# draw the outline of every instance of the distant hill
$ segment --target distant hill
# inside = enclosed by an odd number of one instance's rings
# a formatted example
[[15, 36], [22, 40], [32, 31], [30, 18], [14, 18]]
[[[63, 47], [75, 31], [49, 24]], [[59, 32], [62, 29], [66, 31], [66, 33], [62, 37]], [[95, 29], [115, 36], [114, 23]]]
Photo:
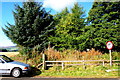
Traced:
[[15, 46], [10, 46], [8, 47], [0, 47], [0, 52], [17, 52], [19, 49], [19, 47]]

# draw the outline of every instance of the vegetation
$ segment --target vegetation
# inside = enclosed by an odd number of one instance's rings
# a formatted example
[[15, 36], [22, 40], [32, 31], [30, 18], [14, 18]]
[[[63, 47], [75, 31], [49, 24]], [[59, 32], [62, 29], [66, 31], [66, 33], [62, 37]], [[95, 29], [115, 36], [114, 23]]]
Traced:
[[0, 47], [0, 52], [17, 52], [19, 48], [15, 46], [12, 46], [8, 47]]
[[87, 35], [86, 40], [87, 40], [87, 44], [85, 44], [85, 46], [89, 46], [89, 48], [93, 47], [92, 48], [103, 50], [101, 51], [105, 50], [105, 46], [107, 41], [112, 41], [114, 45], [114, 50], [115, 50], [119, 51], [120, 45], [119, 47], [120, 43], [120, 30], [119, 32], [120, 26], [120, 15], [119, 17], [120, 13], [120, 6], [117, 5], [120, 5], [120, 2], [94, 2], [93, 6], [90, 11], [89, 14], [88, 18], [87, 20], [89, 25], [87, 26], [86, 27], [84, 35]]
[[105, 52], [106, 46], [106, 42], [108, 41], [112, 41], [114, 45], [114, 50], [119, 51], [120, 43], [119, 41], [120, 37], [120, 30], [119, 32], [120, 26], [119, 20], [120, 20], [119, 14], [120, 16], [120, 7], [115, 7], [118, 6], [120, 3], [118, 2], [94, 2], [93, 6], [89, 12], [89, 14], [87, 18], [87, 21], [85, 18], [83, 8], [76, 4], [74, 6], [69, 12], [67, 8], [66, 8], [61, 12], [57, 14], [54, 16], [55, 24], [55, 32], [56, 34], [51, 37], [50, 36], [50, 41], [52, 45], [50, 46], [54, 46], [54, 48], [58, 50], [73, 49], [83, 51], [87, 49], [91, 49], [94, 48], [97, 50], [99, 50]]
[[[31, 58], [28, 58], [28, 55], [26, 58], [26, 55], [22, 55], [20, 54], [14, 57], [11, 57], [15, 60], [16, 60], [20, 61], [25, 62], [31, 65], [38, 66], [38, 64], [41, 64], [43, 60], [42, 59], [42, 54], [45, 54], [46, 56], [46, 60], [51, 61], [67, 61], [71, 60], [69, 61], [74, 60], [109, 60], [110, 58], [108, 53], [105, 53], [103, 54], [99, 51], [94, 50], [96, 49], [92, 49], [89, 51], [85, 51], [81, 52], [76, 50], [70, 50], [70, 49], [62, 51], [58, 51], [52, 48], [47, 48], [49, 49], [45, 49], [42, 53], [36, 52], [36, 50], [31, 52], [33, 53], [31, 54], [33, 55], [29, 56]], [[120, 52], [112, 52], [112, 60], [120, 60]], [[99, 63], [98, 61], [97, 63]], [[118, 63], [117, 61], [116, 63]], [[66, 62], [65, 64], [67, 64]]]
[[114, 45], [114, 50], [115, 50], [119, 51], [120, 45], [119, 39], [120, 39], [119, 25], [120, 23], [119, 24], [120, 7], [118, 6], [120, 3], [118, 2], [94, 2], [93, 6], [90, 11], [88, 16], [86, 20], [85, 15], [82, 7], [77, 3], [74, 6], [74, 7], [69, 10], [66, 7], [64, 10], [57, 14], [52, 16], [48, 11], [47, 13], [43, 7], [42, 9], [42, 5], [41, 3], [31, 2], [26, 2], [28, 3], [23, 3], [23, 7], [21, 7], [18, 5], [16, 5], [15, 11], [13, 11], [15, 21], [15, 25], [12, 25], [8, 23], [8, 25], [6, 25], [6, 29], [3, 29], [4, 33], [15, 43], [19, 46], [27, 49], [29, 48], [31, 49], [35, 47], [35, 46], [39, 46], [39, 50], [42, 52], [48, 45], [50, 45], [56, 49], [62, 51], [62, 50], [71, 49], [83, 51], [87, 49], [90, 49], [95, 48], [96, 50], [100, 50], [105, 52], [106, 47], [105, 46], [107, 41], [113, 41]]
[[54, 18], [55, 20], [55, 25], [54, 25], [56, 29], [55, 30], [55, 35], [54, 35], [49, 38], [52, 46], [54, 46], [54, 48], [61, 51], [67, 49], [72, 49], [79, 50], [77, 49], [81, 50], [80, 47], [81, 49], [80, 42], [81, 44], [80, 39], [81, 41], [80, 37], [83, 31], [81, 30], [84, 28], [85, 24], [85, 20], [84, 16], [85, 16], [83, 9], [78, 3], [76, 3], [73, 8], [72, 7], [70, 11], [66, 8], [62, 11], [61, 12], [56, 14]]
[[0, 52], [9, 52], [5, 49], [0, 49]]
[[11, 57], [18, 56], [19, 52], [0, 52], [0, 55], [5, 55], [9, 57]]
[[[14, 59], [21, 60], [25, 61], [25, 62], [35, 66], [41, 63], [42, 61], [42, 53], [46, 54], [47, 61], [48, 60], [109, 60], [109, 54], [105, 53], [106, 51], [106, 46], [105, 46], [107, 41], [112, 41], [114, 44], [114, 51], [119, 51], [117, 52], [113, 52], [111, 57], [115, 60], [120, 60], [120, 56], [118, 56], [120, 53], [120, 15], [120, 2], [94, 2], [93, 6], [91, 9], [87, 18], [85, 18], [84, 12], [82, 7], [77, 3], [74, 6], [74, 7], [69, 10], [66, 8], [62, 11], [61, 12], [54, 15], [52, 15], [48, 12], [46, 12], [41, 3], [31, 2], [23, 3], [23, 7], [16, 5], [15, 11], [13, 11], [15, 22], [14, 26], [10, 24], [6, 25], [6, 28], [3, 28], [4, 33], [15, 43], [20, 47], [19, 51], [21, 54], [15, 57], [14, 58]], [[77, 77], [91, 77], [97, 75], [96, 77], [117, 77], [118, 75], [118, 71], [108, 73], [104, 70], [111, 69], [118, 69], [119, 65], [114, 65], [113, 67], [105, 66], [87, 66], [87, 69], [82, 69], [81, 66], [68, 67], [64, 70], [62, 70], [58, 67], [53, 67], [46, 71], [42, 71], [42, 74], [39, 76], [53, 76], [57, 77], [64, 76], [70, 77], [68, 76]], [[86, 49], [90, 49], [90, 51], [86, 51]]]
[[[69, 77], [73, 78], [80, 77], [84, 77], [86, 78], [91, 77], [96, 78], [94, 77], [101, 78], [115, 78], [119, 77], [120, 74], [118, 74], [119, 71], [117, 69], [119, 69], [120, 69], [120, 66], [116, 64], [115, 64], [111, 67], [109, 66], [109, 62], [108, 65], [106, 63], [105, 66], [99, 65], [94, 65], [88, 66], [90, 65], [73, 66], [65, 66], [64, 70], [62, 70], [62, 68], [58, 66], [48, 67], [47, 66], [48, 70], [42, 70], [42, 66], [38, 69], [40, 70], [34, 70], [34, 74], [36, 74], [43, 77]], [[99, 51], [95, 51], [95, 49], [91, 49], [90, 51], [86, 51], [80, 52], [76, 50], [70, 50], [58, 51], [52, 48], [49, 48], [43, 51], [46, 56], [46, 60], [64, 60], [62, 61], [67, 60], [109, 60], [109, 54], [106, 54], [108, 53], [103, 54], [100, 52]], [[37, 66], [38, 64], [42, 63], [42, 55], [41, 55], [33, 55], [37, 57], [35, 57], [32, 59], [28, 59], [27, 61], [28, 65], [29, 64], [33, 67]], [[26, 62], [25, 59], [27, 57], [23, 57], [23, 55], [19, 54], [19, 55], [12, 57], [12, 59], [23, 62]], [[116, 52], [112, 52], [112, 59], [115, 60], [120, 60], [120, 56], [119, 55], [120, 53]], [[112, 70], [116, 69], [116, 70], [116, 71], [106, 72], [106, 70], [110, 70], [108, 69]], [[72, 63], [64, 63], [67, 64], [74, 64]], [[34, 53], [36, 54], [36, 52]], [[116, 63], [118, 63], [117, 61]]]
[[[76, 50], [70, 50], [70, 49], [62, 51], [58, 51], [52, 48], [49, 48], [45, 50], [44, 53], [45, 55], [46, 53], [47, 58], [46, 56], [46, 60], [51, 61], [59, 60], [57, 61], [64, 60], [62, 61], [67, 60], [109, 60], [109, 54], [108, 53], [104, 53], [104, 54], [99, 51], [97, 51], [94, 49], [88, 50], [90, 51], [85, 51], [81, 52]], [[120, 60], [120, 54], [119, 56], [120, 52], [112, 52], [112, 59], [115, 60]]]
[[53, 20], [52, 15], [50, 15], [48, 11], [47, 13], [43, 7], [42, 9], [42, 3], [32, 2], [23, 2], [23, 6], [21, 7], [18, 5], [15, 6], [15, 11], [13, 11], [14, 18], [15, 24], [13, 25], [12, 26], [9, 22], [7, 26], [6, 24], [6, 29], [3, 29], [3, 30], [7, 37], [9, 37], [12, 41], [13, 42], [15, 43], [20, 47], [33, 48], [38, 45], [40, 46], [41, 50], [45, 48], [48, 44], [49, 43], [48, 38], [52, 33], [52, 32], [53, 27], [49, 25], [51, 25]]
[[82, 66], [77, 66], [67, 67], [63, 70], [62, 71], [61, 67], [55, 67], [57, 66], [52, 67], [48, 70], [42, 71], [42, 73], [38, 76], [47, 77], [58, 77], [73, 78], [82, 78], [80, 77], [85, 78], [118, 78], [119, 76], [118, 72], [120, 71], [116, 71], [106, 72], [106, 70], [120, 69], [120, 66], [114, 65], [112, 67], [106, 66], [87, 66], [86, 70], [85, 68], [84, 70]]

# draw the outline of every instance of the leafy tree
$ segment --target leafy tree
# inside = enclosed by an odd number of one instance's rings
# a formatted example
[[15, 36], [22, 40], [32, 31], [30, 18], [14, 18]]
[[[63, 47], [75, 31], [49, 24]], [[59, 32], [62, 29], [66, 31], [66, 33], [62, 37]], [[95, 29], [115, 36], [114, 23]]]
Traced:
[[85, 18], [83, 18], [84, 16], [84, 12], [82, 7], [78, 5], [80, 4], [76, 3], [72, 9], [70, 10], [72, 11], [68, 11], [68, 9], [66, 8], [61, 12], [56, 15], [55, 16], [55, 21], [56, 19], [57, 23], [55, 26], [56, 29], [55, 32], [56, 33], [55, 36], [50, 37], [50, 40], [53, 44], [55, 48], [60, 50], [69, 49], [79, 49], [80, 46], [79, 45], [80, 41], [79, 43], [79, 36], [81, 35], [82, 31], [82, 29], [85, 25]]
[[85, 38], [86, 40], [85, 39], [86, 43], [86, 47], [90, 48], [94, 48], [102, 50], [103, 49], [105, 49], [106, 42], [109, 41], [113, 41], [115, 47], [114, 47], [117, 51], [120, 47], [119, 44], [120, 46], [120, 2], [94, 2], [93, 6], [92, 7], [92, 8], [89, 13], [88, 20], [89, 26], [85, 26], [87, 27], [83, 30], [85, 31], [84, 35], [88, 35], [89, 36]]
[[48, 44], [49, 43], [48, 38], [51, 34], [52, 36], [52, 32], [54, 28], [51, 26], [53, 19], [52, 15], [50, 15], [48, 11], [47, 13], [43, 7], [42, 9], [42, 3], [32, 2], [24, 2], [22, 7], [18, 6], [20, 5], [15, 5], [15, 11], [13, 11], [14, 18], [15, 24], [13, 25], [9, 23], [8, 24], [7, 26], [6, 24], [6, 28], [3, 28], [4, 33], [9, 37], [12, 41], [13, 42], [20, 46], [22, 46], [28, 48], [32, 48], [37, 45], [41, 45], [40, 46], [41, 49], [45, 48]]

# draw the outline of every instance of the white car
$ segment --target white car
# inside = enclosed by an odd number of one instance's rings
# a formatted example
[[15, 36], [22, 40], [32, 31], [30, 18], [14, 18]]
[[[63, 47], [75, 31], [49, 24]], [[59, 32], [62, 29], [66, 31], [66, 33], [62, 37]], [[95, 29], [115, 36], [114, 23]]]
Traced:
[[12, 75], [14, 77], [19, 77], [23, 74], [28, 74], [31, 69], [30, 70], [30, 65], [23, 63], [15, 61], [4, 55], [0, 55], [0, 75]]

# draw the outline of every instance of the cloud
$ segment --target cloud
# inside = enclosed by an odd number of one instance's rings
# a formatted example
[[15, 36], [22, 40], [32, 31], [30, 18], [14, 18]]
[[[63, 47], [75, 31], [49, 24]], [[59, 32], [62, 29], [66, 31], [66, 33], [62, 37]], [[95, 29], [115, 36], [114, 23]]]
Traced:
[[43, 7], [47, 8], [51, 8], [55, 10], [56, 11], [60, 11], [66, 7], [72, 7], [73, 6], [76, 1], [77, 3], [77, 0], [44, 0], [43, 3]]

